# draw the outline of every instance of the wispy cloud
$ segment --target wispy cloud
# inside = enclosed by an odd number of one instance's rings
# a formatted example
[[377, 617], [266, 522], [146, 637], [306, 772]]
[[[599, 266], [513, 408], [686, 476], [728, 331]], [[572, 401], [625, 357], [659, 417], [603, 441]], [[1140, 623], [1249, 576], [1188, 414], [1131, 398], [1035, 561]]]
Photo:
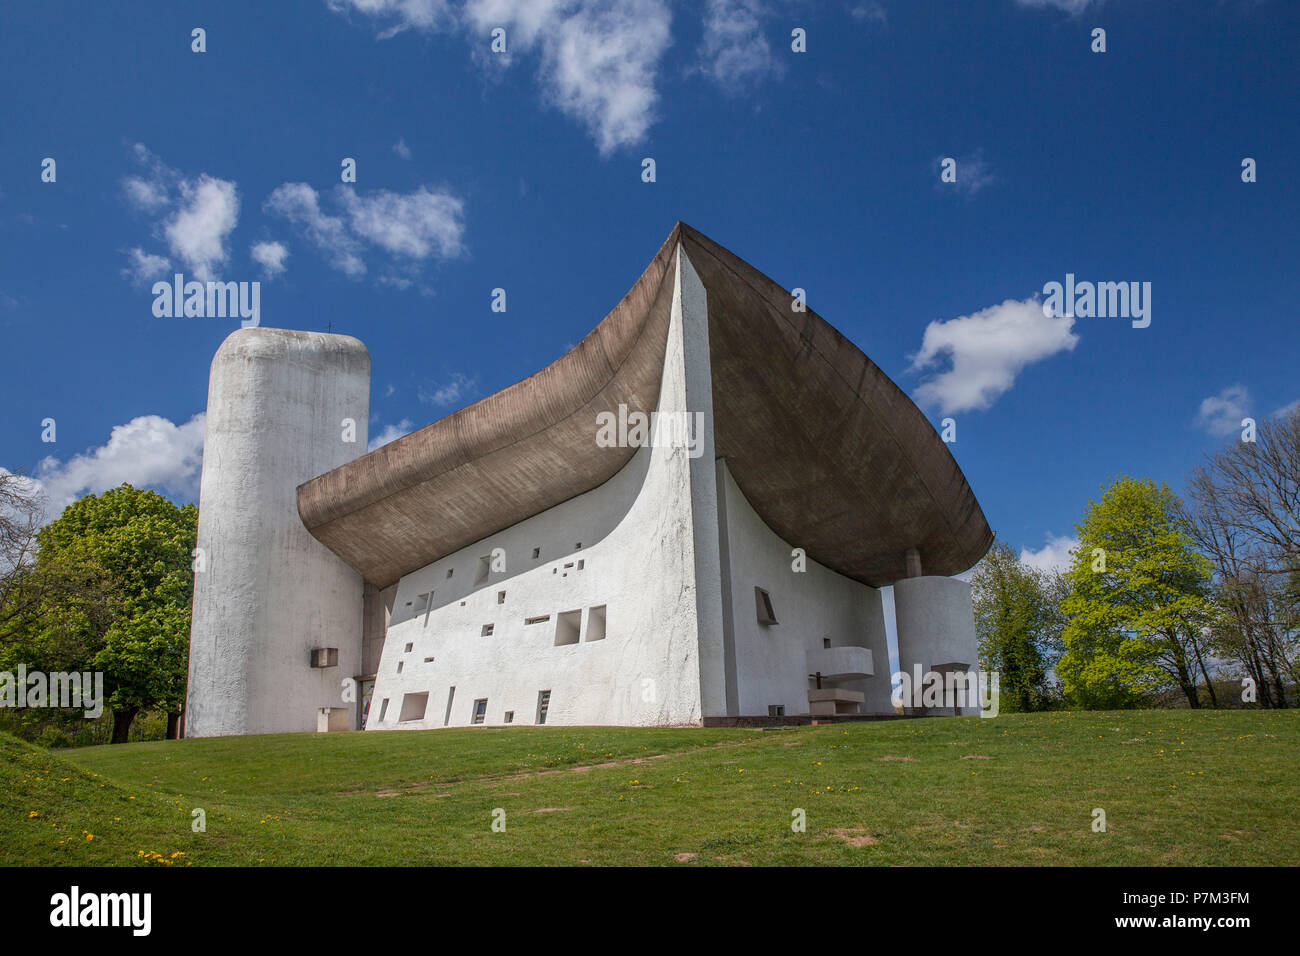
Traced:
[[[671, 10], [666, 0], [567, 0], [471, 0], [458, 4], [433, 0], [326, 0], [330, 10], [367, 17], [383, 39], [407, 30], [460, 32], [480, 55], [475, 58], [491, 68], [507, 69], [521, 57], [536, 57], [542, 100], [588, 129], [602, 154], [642, 141], [654, 120], [658, 96], [656, 85], [662, 58], [670, 43]], [[507, 53], [482, 55], [493, 28], [506, 30]]]
[[476, 385], [476, 379], [455, 372], [448, 380], [440, 384], [420, 385], [417, 389], [417, 394], [421, 402], [441, 407], [462, 404], [472, 393]]
[[[955, 182], [939, 182], [940, 187], [947, 190], [952, 190], [965, 199], [970, 199], [989, 186], [997, 182], [997, 178], [990, 164], [984, 157], [983, 149], [980, 149], [969, 155], [958, 157], [952, 157], [955, 161]], [[936, 178], [940, 174], [945, 157], [936, 157], [932, 165]]]
[[730, 95], [736, 95], [751, 87], [756, 82], [770, 76], [779, 76], [785, 71], [782, 63], [775, 58], [765, 33], [765, 20], [774, 12], [768, 0], [708, 0], [705, 8], [703, 37], [700, 50], [702, 71]]
[[1072, 563], [1072, 552], [1078, 548], [1080, 542], [1078, 538], [1070, 536], [1056, 536], [1049, 532], [1046, 537], [1048, 542], [1039, 550], [1022, 548], [1018, 559], [1021, 563], [1039, 570], [1050, 572], [1064, 572]]
[[[153, 219], [154, 236], [166, 242], [170, 253], [196, 278], [203, 281], [213, 279], [230, 258], [226, 240], [238, 223], [240, 203], [235, 182], [202, 173], [192, 176], [181, 173], [166, 164], [142, 144], [135, 144], [133, 152], [137, 162], [145, 168], [141, 174], [126, 177], [122, 182], [123, 194], [130, 206]], [[163, 257], [136, 247], [128, 251], [131, 261], [125, 272], [137, 279], [141, 268], [157, 264]]]
[[1203, 399], [1198, 410], [1197, 424], [1211, 435], [1224, 436], [1240, 429], [1242, 419], [1248, 415], [1251, 402], [1249, 391], [1244, 385], [1236, 384], [1225, 388], [1220, 393]]
[[382, 275], [380, 280], [403, 289], [410, 286], [420, 264], [431, 259], [451, 259], [463, 253], [464, 215], [463, 201], [449, 192], [433, 190], [423, 186], [404, 194], [381, 190], [365, 194], [343, 186], [336, 187], [334, 200], [341, 213], [335, 216], [322, 210], [320, 194], [306, 183], [284, 183], [270, 194], [263, 207], [267, 212], [285, 219], [320, 253], [329, 267], [357, 279], [368, 271], [363, 255], [367, 243], [397, 259], [397, 274]]
[[285, 261], [289, 255], [289, 250], [284, 243], [277, 241], [262, 241], [253, 244], [250, 250], [250, 257], [261, 266], [267, 278], [273, 278], [286, 271]]
[[379, 447], [387, 444], [411, 432], [414, 426], [410, 419], [403, 418], [399, 423], [386, 425], [376, 436], [370, 439], [367, 450], [372, 451]]

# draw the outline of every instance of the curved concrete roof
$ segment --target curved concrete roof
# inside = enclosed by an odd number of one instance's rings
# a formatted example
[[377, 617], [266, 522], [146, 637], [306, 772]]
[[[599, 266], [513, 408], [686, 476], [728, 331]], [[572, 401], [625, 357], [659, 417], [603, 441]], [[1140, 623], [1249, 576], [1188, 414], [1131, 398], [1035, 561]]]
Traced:
[[624, 299], [576, 346], [537, 374], [298, 487], [298, 510], [307, 529], [372, 583], [384, 588], [415, 569], [600, 485], [627, 464], [637, 449], [601, 448], [594, 441], [596, 414], [608, 410], [652, 411], [657, 405], [672, 299], [672, 255], [680, 243], [707, 290], [715, 446], [751, 505], [773, 530], [821, 564], [864, 583], [881, 587], [906, 576], [905, 551], [918, 548], [924, 574], [949, 575], [964, 571], [985, 554], [994, 537], [958, 465], [925, 416], [869, 358], [813, 311], [794, 313], [789, 293], [741, 259], [680, 222]]

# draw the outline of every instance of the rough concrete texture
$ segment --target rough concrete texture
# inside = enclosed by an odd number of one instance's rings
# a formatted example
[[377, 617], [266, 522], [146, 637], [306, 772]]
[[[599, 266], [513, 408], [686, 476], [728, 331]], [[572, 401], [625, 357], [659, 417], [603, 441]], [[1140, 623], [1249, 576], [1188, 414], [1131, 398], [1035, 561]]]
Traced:
[[386, 587], [406, 574], [607, 481], [631, 459], [630, 449], [598, 448], [590, 438], [594, 414], [626, 404], [631, 411], [652, 411], [658, 399], [673, 285], [672, 255], [680, 243], [706, 294], [713, 441], [747, 499], [769, 527], [829, 569], [872, 586], [885, 586], [906, 575], [905, 553], [914, 547], [929, 574], [956, 574], [972, 566], [992, 543], [992, 532], [947, 446], [905, 394], [865, 355], [813, 311], [795, 312], [790, 294], [747, 263], [680, 222], [626, 297], [585, 339], [542, 372], [303, 485], [298, 496], [301, 517], [311, 532], [377, 586]]
[[[346, 336], [255, 327], [235, 331], [222, 344], [211, 365], [197, 543], [207, 564], [195, 577], [185, 735], [192, 737], [317, 730], [320, 707], [342, 707], [341, 679], [358, 673], [362, 629], [362, 578], [308, 533], [297, 514], [295, 488], [299, 483], [356, 457], [367, 445], [370, 359], [362, 342]], [[340, 653], [338, 666], [312, 669], [309, 654], [316, 647], [336, 647]], [[355, 421], [355, 442], [344, 442], [342, 420]]]

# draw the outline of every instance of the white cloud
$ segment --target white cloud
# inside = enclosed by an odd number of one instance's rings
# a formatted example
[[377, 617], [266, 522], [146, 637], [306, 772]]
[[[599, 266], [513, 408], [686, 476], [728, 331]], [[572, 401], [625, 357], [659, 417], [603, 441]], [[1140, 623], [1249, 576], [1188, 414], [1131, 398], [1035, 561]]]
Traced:
[[155, 488], [189, 501], [197, 501], [204, 441], [205, 413], [199, 413], [180, 426], [157, 415], [140, 416], [113, 428], [106, 444], [76, 455], [64, 462], [48, 456], [39, 463], [34, 478], [46, 496], [49, 518], [56, 518], [68, 504], [87, 493], [97, 494], [126, 482], [138, 488]]
[[[988, 186], [997, 181], [991, 166], [984, 158], [983, 150], [979, 149], [972, 154], [962, 157], [952, 157], [955, 161], [955, 181], [948, 183], [939, 181], [941, 188], [953, 190], [966, 199], [971, 198]], [[933, 165], [937, 178], [942, 167], [942, 162], [946, 157], [936, 157]]]
[[1017, 375], [1029, 364], [1074, 348], [1080, 338], [1072, 332], [1073, 318], [1046, 316], [1038, 297], [1033, 297], [1022, 301], [1008, 300], [975, 313], [943, 322], [931, 322], [926, 328], [921, 347], [911, 366], [913, 371], [928, 370], [948, 358], [951, 367], [924, 381], [916, 391], [919, 404], [938, 407], [945, 414], [989, 408], [995, 400], [1011, 388]]
[[476, 380], [456, 372], [446, 383], [429, 388], [418, 386], [417, 393], [420, 401], [437, 406], [447, 406], [458, 403], [470, 394], [476, 384]]
[[452, 19], [451, 7], [445, 0], [326, 0], [328, 6], [334, 11], [343, 13], [354, 11], [375, 18], [382, 26], [379, 38], [387, 38], [410, 28], [429, 30], [444, 25]]
[[408, 145], [405, 143], [404, 138], [400, 138], [392, 147], [393, 152], [401, 158], [405, 160], [411, 159], [412, 153]]
[[1243, 385], [1237, 384], [1225, 388], [1217, 395], [1205, 398], [1200, 405], [1197, 418], [1197, 424], [1212, 435], [1223, 436], [1240, 429], [1242, 419], [1247, 416], [1251, 401], [1248, 389]]
[[194, 276], [203, 282], [215, 278], [217, 268], [225, 264], [228, 258], [226, 238], [237, 224], [239, 207], [238, 194], [234, 183], [201, 174], [196, 181], [185, 181], [180, 185], [182, 205], [167, 224], [164, 230], [172, 252], [185, 263]]
[[[139, 212], [155, 217], [154, 230], [157, 237], [166, 241], [170, 251], [194, 277], [202, 281], [216, 278], [216, 271], [228, 261], [227, 238], [238, 223], [239, 199], [235, 183], [202, 173], [195, 177], [189, 177], [168, 166], [142, 144], [135, 144], [132, 149], [137, 161], [147, 168], [143, 175], [126, 177], [121, 184], [128, 203]], [[127, 251], [131, 261], [124, 274], [138, 279], [142, 271], [165, 259], [137, 247]]]
[[404, 418], [399, 423], [386, 425], [378, 435], [370, 439], [366, 450], [372, 451], [381, 446], [389, 443], [409, 433], [414, 428], [412, 420]]
[[1278, 418], [1286, 418], [1300, 410], [1300, 398], [1281, 407], [1274, 411], [1273, 417]]
[[851, 16], [859, 22], [871, 22], [884, 25], [887, 21], [887, 13], [882, 3], [877, 0], [867, 0], [867, 2], [858, 3], [851, 7], [849, 11]]
[[285, 183], [275, 189], [264, 203], [264, 209], [268, 212], [284, 217], [303, 234], [306, 239], [322, 253], [330, 267], [356, 279], [365, 273], [366, 267], [360, 255], [360, 244], [348, 231], [343, 219], [325, 214], [320, 208], [318, 193], [306, 183]]
[[410, 193], [400, 194], [382, 190], [363, 196], [352, 190], [339, 187], [338, 198], [349, 217], [352, 230], [386, 251], [420, 261], [437, 254], [439, 258], [452, 258], [460, 254], [463, 229], [463, 201], [445, 192], [433, 192], [422, 186]]
[[1082, 13], [1090, 6], [1100, 0], [1015, 0], [1020, 7], [1041, 8], [1053, 7], [1074, 15]]
[[272, 278], [281, 274], [286, 270], [285, 261], [289, 254], [287, 246], [279, 241], [265, 241], [255, 243], [250, 250], [250, 257], [262, 267], [267, 277]]
[[[263, 207], [269, 212], [286, 218], [325, 258], [330, 267], [356, 279], [368, 271], [362, 256], [365, 241], [400, 259], [405, 267], [433, 258], [451, 259], [463, 253], [463, 201], [449, 192], [432, 190], [424, 186], [404, 194], [381, 190], [366, 194], [341, 186], [333, 194], [344, 215], [333, 216], [322, 211], [319, 194], [305, 183], [285, 183], [272, 192]], [[380, 282], [404, 289], [413, 286], [412, 275], [381, 275]]]
[[595, 0], [586, 0], [562, 5], [548, 0], [474, 0], [466, 6], [466, 19], [481, 31], [502, 25], [515, 37], [515, 50], [540, 50], [540, 79], [545, 100], [586, 127], [603, 155], [643, 140], [654, 119], [658, 96], [655, 87], [660, 60], [670, 43], [671, 12], [665, 0], [631, 0], [613, 5]]
[[[385, 38], [407, 29], [430, 31], [460, 31], [487, 66], [509, 67], [518, 54], [536, 54], [539, 61], [538, 76], [544, 100], [588, 129], [603, 154], [642, 140], [654, 119], [658, 96], [655, 88], [660, 62], [670, 42], [671, 11], [666, 0], [623, 0], [617, 4], [602, 0], [467, 0], [458, 7], [438, 0], [326, 0], [329, 7], [337, 12], [357, 12], [373, 18]], [[492, 28], [506, 29], [507, 54], [482, 56]]]
[[171, 269], [171, 263], [167, 257], [145, 253], [139, 246], [126, 250], [129, 261], [129, 265], [122, 270], [122, 275], [138, 284], [147, 284], [158, 278], [167, 274]]
[[773, 56], [771, 47], [764, 33], [763, 20], [771, 12], [767, 0], [708, 0], [704, 21], [704, 36], [700, 51], [705, 73], [730, 94], [740, 93], [757, 81], [771, 74], [780, 75], [783, 71], [781, 64]]
[[1072, 563], [1071, 551], [1077, 549], [1080, 542], [1076, 537], [1060, 536], [1047, 533], [1047, 543], [1037, 551], [1023, 547], [1018, 558], [1021, 563], [1039, 570], [1049, 572], [1064, 572]]

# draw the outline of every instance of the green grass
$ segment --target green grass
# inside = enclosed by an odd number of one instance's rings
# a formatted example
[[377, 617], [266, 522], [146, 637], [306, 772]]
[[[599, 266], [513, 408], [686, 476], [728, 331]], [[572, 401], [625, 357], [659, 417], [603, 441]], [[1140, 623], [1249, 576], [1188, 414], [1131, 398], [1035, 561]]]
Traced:
[[[1300, 796], [1300, 712], [1182, 710], [947, 718], [760, 730], [585, 728], [480, 728], [363, 734], [295, 735], [140, 743], [52, 753], [0, 734], [0, 862], [11, 864], [294, 865], [560, 864], [741, 865], [1055, 864], [1080, 865], [1279, 865], [1300, 863], [1300, 830], [1293, 823]], [[191, 832], [192, 809], [205, 810], [207, 832]], [[1092, 832], [1093, 808], [1105, 809], [1107, 832]], [[794, 808], [806, 810], [807, 832], [791, 830]], [[494, 808], [505, 809], [505, 833], [491, 830]]]

